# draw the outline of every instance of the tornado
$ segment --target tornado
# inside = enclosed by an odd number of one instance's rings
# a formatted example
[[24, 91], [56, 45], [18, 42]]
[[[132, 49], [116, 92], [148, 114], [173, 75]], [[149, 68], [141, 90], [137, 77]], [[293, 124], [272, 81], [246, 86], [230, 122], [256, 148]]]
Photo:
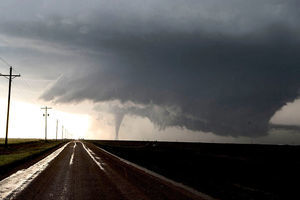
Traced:
[[115, 140], [118, 140], [119, 138], [118, 133], [119, 135], [119, 130], [122, 122], [125, 115], [125, 113], [123, 112], [117, 112], [119, 113], [115, 113]]

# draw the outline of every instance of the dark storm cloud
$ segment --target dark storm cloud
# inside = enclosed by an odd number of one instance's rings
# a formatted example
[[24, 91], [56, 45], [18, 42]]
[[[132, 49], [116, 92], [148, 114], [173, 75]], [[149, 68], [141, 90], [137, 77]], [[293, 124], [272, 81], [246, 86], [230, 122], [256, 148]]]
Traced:
[[[66, 101], [90, 99], [96, 102], [118, 99], [124, 102], [129, 101], [144, 104], [153, 104], [161, 106], [178, 106], [182, 112], [166, 125], [173, 125], [182, 126], [192, 130], [202, 130], [224, 135], [260, 135], [266, 133], [268, 126], [268, 122], [272, 115], [287, 102], [297, 98], [299, 86], [299, 44], [291, 39], [293, 35], [278, 27], [273, 31], [277, 34], [266, 32], [264, 37], [230, 38], [223, 36], [215, 36], [211, 38], [200, 34], [190, 35], [178, 35], [170, 34], [151, 35], [142, 39], [135, 37], [129, 40], [124, 39], [111, 44], [116, 50], [113, 58], [102, 57], [111, 68], [100, 69], [89, 76], [74, 80], [62, 80], [69, 84], [62, 94], [56, 92], [63, 87], [59, 83], [44, 95], [44, 98], [52, 99], [49, 95], [58, 97], [57, 101]], [[147, 109], [146, 112], [132, 112], [146, 117], [156, 123], [163, 124]]]
[[300, 83], [299, 38], [299, 13], [296, 8], [297, 1], [232, 1], [225, 2], [219, 1], [146, 1], [142, 4], [135, 0], [128, 3], [110, 3], [106, 1], [80, 10], [75, 14], [62, 6], [64, 12], [54, 11], [35, 20], [23, 20], [13, 19], [1, 22], [5, 29], [2, 33], [11, 35], [56, 43], [74, 51], [84, 52], [92, 61], [86, 64], [87, 74], [67, 74], [56, 82], [53, 87], [44, 93], [42, 99], [60, 102], [81, 101], [87, 99], [97, 102], [119, 100], [124, 103], [129, 101], [144, 107], [117, 107], [112, 110], [117, 114], [133, 114], [149, 118], [154, 123], [161, 127], [178, 126], [193, 130], [211, 131], [220, 135], [245, 136], [258, 136], [266, 134], [271, 116], [286, 103], [295, 99], [299, 94]]

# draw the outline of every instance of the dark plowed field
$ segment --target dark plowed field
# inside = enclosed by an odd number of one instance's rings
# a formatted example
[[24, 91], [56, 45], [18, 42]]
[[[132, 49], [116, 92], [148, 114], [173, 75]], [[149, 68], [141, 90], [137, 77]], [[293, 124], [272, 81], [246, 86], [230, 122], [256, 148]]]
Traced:
[[271, 145], [230, 144], [183, 143], [171, 142], [147, 142], [125, 141], [92, 141], [97, 145], [121, 157], [145, 167], [174, 180], [181, 182], [209, 195], [226, 200], [244, 200], [257, 199], [261, 200], [276, 199], [300, 199], [298, 191], [300, 176], [300, 146]]

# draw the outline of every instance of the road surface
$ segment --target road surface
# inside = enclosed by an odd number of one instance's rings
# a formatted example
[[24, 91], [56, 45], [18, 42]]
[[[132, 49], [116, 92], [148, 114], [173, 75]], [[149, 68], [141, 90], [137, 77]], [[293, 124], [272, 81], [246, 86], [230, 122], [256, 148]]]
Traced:
[[210, 199], [198, 193], [190, 191], [148, 173], [125, 162], [120, 161], [118, 158], [111, 155], [92, 144], [79, 142], [71, 142], [51, 161], [47, 167], [13, 198], [22, 200], [27, 199], [33, 200], [50, 199], [56, 200], [73, 199], [83, 200], [96, 199], [122, 200], [130, 199], [134, 200], [163, 199]]

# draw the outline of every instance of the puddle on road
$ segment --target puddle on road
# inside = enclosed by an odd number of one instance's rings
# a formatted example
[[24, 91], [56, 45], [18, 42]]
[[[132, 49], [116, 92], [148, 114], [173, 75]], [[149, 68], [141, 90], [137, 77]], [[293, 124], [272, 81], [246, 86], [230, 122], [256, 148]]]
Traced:
[[35, 164], [26, 169], [20, 170], [8, 177], [0, 181], [0, 199], [12, 199], [30, 183], [36, 177], [45, 169], [54, 158], [60, 154], [60, 152], [70, 143], [67, 143], [62, 147], [55, 151], [51, 154], [45, 158], [41, 160]]

